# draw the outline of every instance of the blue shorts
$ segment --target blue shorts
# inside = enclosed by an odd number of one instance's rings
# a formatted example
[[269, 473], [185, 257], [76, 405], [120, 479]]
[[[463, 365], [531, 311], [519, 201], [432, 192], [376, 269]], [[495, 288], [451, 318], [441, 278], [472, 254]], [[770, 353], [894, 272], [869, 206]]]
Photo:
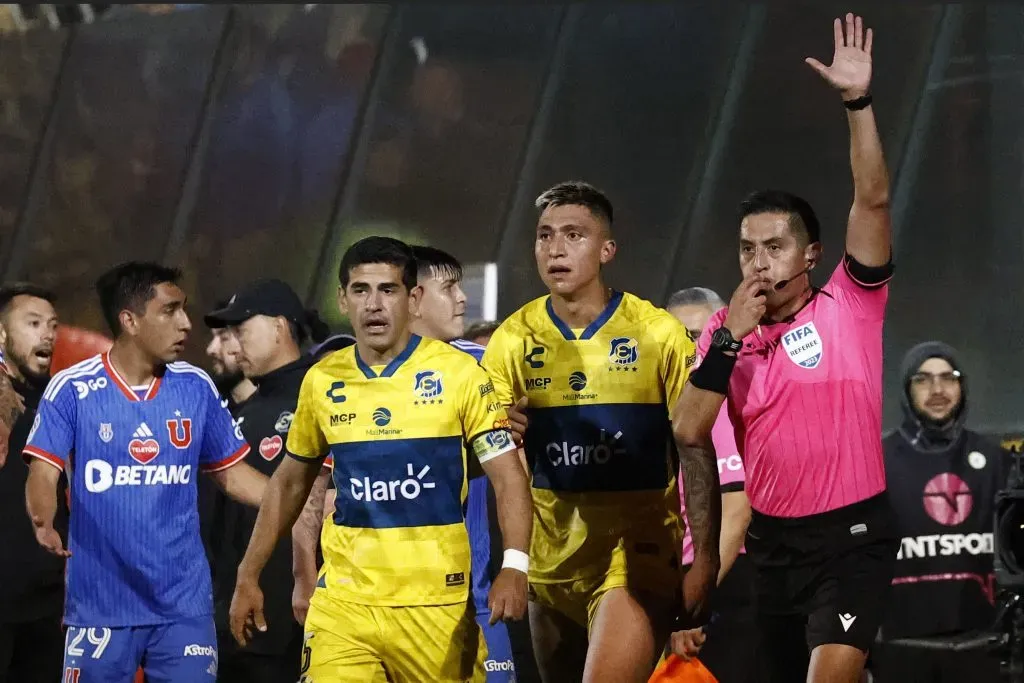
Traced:
[[486, 683], [515, 683], [516, 679], [511, 646], [506, 624], [500, 621], [492, 626], [488, 624], [490, 612], [481, 612], [476, 615], [476, 620], [483, 633], [488, 652], [485, 662]]
[[192, 683], [213, 683], [216, 679], [218, 658], [215, 629], [212, 615], [153, 626], [113, 628], [68, 626], [65, 640], [63, 681], [77, 683], [133, 683], [138, 667], [143, 666], [147, 683], [179, 683], [185, 681]]

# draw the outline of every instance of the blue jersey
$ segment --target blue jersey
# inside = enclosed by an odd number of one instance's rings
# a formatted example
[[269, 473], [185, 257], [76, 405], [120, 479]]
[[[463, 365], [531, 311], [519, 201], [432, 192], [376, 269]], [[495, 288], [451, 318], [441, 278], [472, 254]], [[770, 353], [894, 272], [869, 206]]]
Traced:
[[[469, 487], [466, 508], [466, 524], [470, 542], [472, 561], [471, 567], [472, 597], [477, 612], [488, 611], [487, 601], [491, 585], [490, 566], [492, 556], [491, 539], [492, 510], [490, 484], [484, 475], [469, 480]], [[450, 342], [452, 346], [473, 356], [479, 364], [485, 350], [484, 346], [465, 340], [457, 339]]]
[[172, 363], [145, 388], [130, 387], [102, 354], [54, 375], [43, 396], [24, 453], [65, 470], [70, 484], [71, 510], [68, 549], [65, 623], [74, 626], [128, 627], [160, 624], [213, 614], [210, 572], [199, 534], [196, 481], [199, 470], [218, 471], [242, 461], [249, 449], [222, 403], [212, 380], [201, 370], [185, 362]]

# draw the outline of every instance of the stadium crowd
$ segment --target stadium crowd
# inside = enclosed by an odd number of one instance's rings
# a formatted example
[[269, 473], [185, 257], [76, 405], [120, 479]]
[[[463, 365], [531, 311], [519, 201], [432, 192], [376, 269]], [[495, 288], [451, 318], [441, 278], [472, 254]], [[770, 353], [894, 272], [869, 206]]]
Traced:
[[584, 182], [559, 183], [537, 198], [535, 263], [548, 292], [499, 323], [466, 324], [461, 263], [449, 253], [380, 236], [362, 239], [346, 251], [338, 271], [338, 304], [353, 333], [333, 336], [286, 282], [263, 277], [230, 294], [203, 318], [208, 371], [178, 360], [193, 329], [179, 270], [132, 261], [109, 270], [96, 284], [98, 299], [113, 338], [109, 349], [63, 368], [53, 367], [60, 302], [47, 290], [24, 282], [0, 288], [0, 340], [7, 373], [0, 374], [0, 506], [0, 542], [12, 558], [0, 564], [0, 683], [199, 682], [622, 681], [813, 682], [998, 680], [998, 658], [983, 650], [921, 649], [907, 639], [957, 640], [989, 628], [996, 616], [992, 529], [994, 497], [1007, 479], [1011, 459], [997, 443], [966, 428], [968, 370], [950, 346], [930, 340], [908, 350], [902, 364], [902, 425], [882, 439], [882, 330], [892, 266], [887, 173], [870, 100], [872, 31], [852, 14], [835, 21], [833, 64], [807, 61], [842, 97], [849, 126], [854, 195], [840, 264], [819, 288], [810, 279], [823, 254], [818, 219], [805, 199], [775, 190], [755, 192], [740, 204], [738, 254], [742, 280], [728, 302], [701, 286], [681, 290], [660, 307], [607, 285], [602, 268], [615, 258], [614, 208], [607, 196]]

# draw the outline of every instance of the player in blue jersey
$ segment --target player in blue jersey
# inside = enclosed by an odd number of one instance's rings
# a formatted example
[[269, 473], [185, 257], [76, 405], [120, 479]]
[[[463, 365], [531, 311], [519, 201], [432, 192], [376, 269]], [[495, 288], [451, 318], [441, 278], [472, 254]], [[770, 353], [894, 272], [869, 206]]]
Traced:
[[[141, 664], [149, 683], [210, 682], [216, 679], [217, 657], [210, 574], [199, 533], [196, 478], [200, 469], [210, 474], [231, 498], [258, 506], [267, 479], [241, 461], [249, 450], [205, 371], [178, 361], [191, 327], [178, 272], [152, 263], [120, 264], [96, 282], [103, 313], [116, 339], [110, 351], [73, 366], [53, 377], [44, 394], [23, 454], [31, 461], [26, 496], [38, 543], [55, 554], [67, 557], [66, 636], [63, 680], [78, 683], [130, 683]], [[67, 550], [53, 527], [57, 480], [64, 470], [70, 482], [71, 511]]]
[[[476, 611], [476, 619], [484, 634], [488, 649], [488, 657], [485, 663], [488, 683], [510, 683], [516, 680], [516, 671], [507, 623], [503, 621], [491, 625], [487, 602], [493, 576], [499, 568], [494, 565], [497, 554], [491, 536], [491, 530], [497, 526], [494, 494], [483, 471], [469, 460], [471, 466], [466, 511], [466, 522], [472, 555], [471, 574], [471, 595]], [[421, 336], [439, 339], [471, 355], [479, 362], [483, 355], [484, 347], [464, 339], [466, 298], [461, 286], [463, 270], [458, 260], [442, 250], [426, 246], [412, 246], [417, 263], [417, 283], [422, 290], [417, 311], [411, 321], [412, 332]]]

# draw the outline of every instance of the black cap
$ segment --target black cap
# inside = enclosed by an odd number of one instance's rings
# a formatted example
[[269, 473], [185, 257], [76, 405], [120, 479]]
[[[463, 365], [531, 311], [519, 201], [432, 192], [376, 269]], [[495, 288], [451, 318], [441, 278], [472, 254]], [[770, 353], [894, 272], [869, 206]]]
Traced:
[[288, 284], [278, 279], [261, 279], [251, 283], [232, 296], [226, 304], [203, 317], [208, 327], [216, 329], [240, 324], [257, 315], [263, 315], [273, 317], [281, 316], [301, 327], [305, 324], [306, 312], [300, 298]]

